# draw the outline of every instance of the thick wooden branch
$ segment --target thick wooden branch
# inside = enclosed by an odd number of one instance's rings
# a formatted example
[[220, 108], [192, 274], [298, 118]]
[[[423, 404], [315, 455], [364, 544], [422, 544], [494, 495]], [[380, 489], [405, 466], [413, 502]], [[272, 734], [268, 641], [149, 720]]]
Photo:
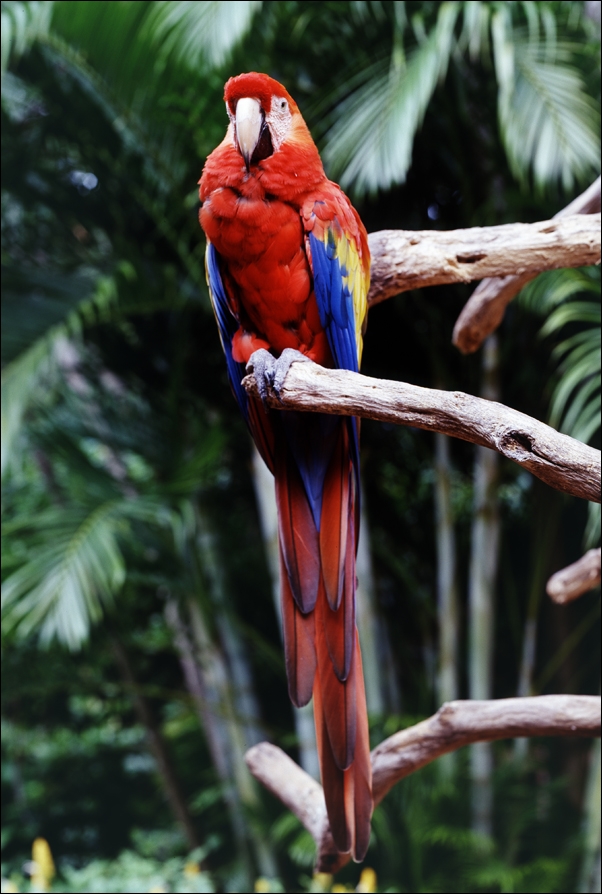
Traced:
[[590, 550], [576, 562], [557, 572], [547, 582], [546, 591], [553, 601], [558, 604], [565, 604], [573, 600], [600, 585], [601, 579], [601, 548]]
[[[500, 277], [487, 277], [478, 285], [463, 309], [455, 325], [452, 340], [462, 353], [471, 353], [477, 350], [488, 335], [498, 327], [502, 320], [507, 306], [526, 284], [538, 274], [525, 271]], [[601, 178], [598, 178], [588, 189], [555, 215], [554, 220], [575, 214], [594, 215], [601, 211]]]
[[[351, 415], [420, 428], [441, 433], [494, 449], [525, 468], [555, 489], [595, 502], [600, 502], [600, 451], [579, 442], [524, 414], [500, 404], [460, 392], [450, 392], [420, 387], [406, 383], [375, 379], [345, 370], [326, 369], [311, 362], [293, 362], [287, 374], [279, 398], [273, 394], [267, 401], [273, 408]], [[258, 395], [254, 376], [249, 375], [242, 381], [249, 394]], [[247, 370], [252, 370], [252, 357]]]
[[[431, 718], [393, 735], [376, 747], [372, 753], [373, 788], [375, 804], [379, 803], [397, 782], [444, 754], [474, 742], [519, 737], [547, 736], [590, 737], [600, 736], [600, 698], [596, 696], [549, 695], [544, 696], [483, 701], [457, 701], [446, 703]], [[250, 749], [244, 756], [250, 772], [296, 815], [315, 840], [318, 849], [317, 870], [334, 873], [349, 861], [349, 855], [337, 852], [329, 830], [322, 787], [276, 746], [264, 742]]]
[[371, 306], [403, 291], [434, 285], [441, 285], [512, 274], [535, 276], [544, 270], [598, 264], [601, 256], [600, 215], [575, 215], [531, 224], [517, 223], [490, 227], [448, 231], [419, 231], [385, 230], [370, 234], [369, 243], [372, 256], [371, 283], [368, 301]]

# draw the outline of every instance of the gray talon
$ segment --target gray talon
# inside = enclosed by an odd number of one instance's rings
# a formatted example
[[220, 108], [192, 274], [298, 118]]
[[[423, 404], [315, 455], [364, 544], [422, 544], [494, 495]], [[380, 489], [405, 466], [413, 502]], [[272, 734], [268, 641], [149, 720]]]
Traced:
[[274, 376], [272, 384], [273, 390], [280, 400], [280, 393], [289, 369], [293, 362], [300, 361], [306, 361], [310, 359], [293, 348], [286, 348], [276, 360], [274, 368]]
[[293, 348], [286, 348], [277, 360], [266, 349], [259, 349], [252, 354], [247, 366], [247, 372], [253, 372], [261, 399], [265, 407], [268, 407], [267, 399], [271, 390], [280, 400], [280, 393], [289, 369], [293, 362], [310, 360], [310, 359]]
[[260, 397], [265, 408], [269, 408], [267, 402], [269, 391], [273, 385], [274, 381], [276, 360], [266, 349], [257, 349], [251, 356], [246, 368], [247, 372], [253, 372], [256, 380]]

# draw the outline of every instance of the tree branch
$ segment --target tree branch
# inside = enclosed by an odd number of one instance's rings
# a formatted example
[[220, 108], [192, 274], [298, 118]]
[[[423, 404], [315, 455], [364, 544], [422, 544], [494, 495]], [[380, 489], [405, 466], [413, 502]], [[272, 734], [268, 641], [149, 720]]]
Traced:
[[601, 579], [601, 548], [590, 550], [576, 562], [557, 572], [549, 578], [546, 588], [547, 593], [554, 602], [561, 605], [569, 602], [600, 585]]
[[513, 273], [534, 277], [544, 270], [600, 264], [600, 215], [575, 215], [530, 224], [516, 223], [491, 227], [446, 231], [419, 231], [385, 230], [370, 234], [369, 241], [372, 258], [371, 283], [368, 301], [371, 306], [403, 291], [429, 286], [471, 281], [493, 276], [498, 277]]
[[[345, 370], [327, 369], [307, 361], [293, 363], [287, 373], [279, 398], [271, 393], [267, 403], [274, 408], [357, 416], [430, 430], [485, 446], [495, 450], [522, 466], [556, 489], [594, 502], [600, 502], [600, 451], [556, 431], [543, 423], [504, 405], [460, 392], [450, 392], [425, 388], [401, 382], [375, 379]], [[257, 385], [253, 375], [247, 375], [242, 383], [250, 394], [258, 396]], [[246, 371], [252, 372], [252, 357]]]
[[[471, 353], [477, 350], [488, 335], [498, 327], [502, 320], [507, 306], [526, 284], [536, 277], [543, 268], [535, 273], [527, 272], [515, 273], [500, 277], [488, 277], [479, 284], [465, 305], [455, 325], [452, 342], [463, 353]], [[601, 178], [599, 177], [588, 189], [555, 215], [554, 220], [576, 214], [593, 215], [601, 211]], [[580, 266], [569, 264], [565, 266]]]
[[[600, 735], [600, 698], [595, 696], [548, 695], [544, 696], [483, 701], [455, 701], [444, 704], [434, 716], [386, 739], [372, 751], [373, 791], [376, 806], [397, 782], [444, 754], [474, 742], [519, 737], [545, 736], [594, 737]], [[250, 772], [294, 813], [313, 837], [318, 848], [317, 867], [318, 871], [335, 872], [349, 861], [349, 855], [337, 852], [329, 830], [322, 787], [276, 746], [265, 742], [250, 749], [244, 756]]]

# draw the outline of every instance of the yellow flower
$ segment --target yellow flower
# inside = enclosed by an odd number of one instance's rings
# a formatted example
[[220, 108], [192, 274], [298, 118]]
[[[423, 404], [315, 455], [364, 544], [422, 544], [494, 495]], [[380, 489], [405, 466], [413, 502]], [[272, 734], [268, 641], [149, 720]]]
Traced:
[[360, 892], [360, 894], [374, 894], [377, 889], [377, 877], [375, 871], [371, 868], [368, 867], [362, 870], [356, 892]]
[[254, 886], [254, 891], [258, 894], [268, 894], [271, 890], [271, 885], [269, 880], [265, 878], [261, 877], [256, 879]]
[[316, 890], [329, 891], [332, 881], [332, 875], [328, 873], [316, 872], [313, 876], [313, 880], [319, 887], [314, 889], [312, 885], [312, 890]]
[[184, 867], [184, 874], [188, 877], [193, 877], [200, 874], [200, 869], [199, 864], [194, 861], [188, 861]]
[[50, 848], [48, 842], [43, 838], [36, 838], [33, 843], [32, 848], [32, 857], [34, 865], [31, 880], [32, 887], [45, 891], [49, 890], [50, 883], [56, 872]]
[[156, 886], [153, 886], [153, 887], [149, 889], [148, 894], [166, 894], [166, 889], [164, 888], [160, 885]]
[[351, 894], [355, 889], [342, 884], [337, 883], [333, 886], [331, 890], [332, 894]]

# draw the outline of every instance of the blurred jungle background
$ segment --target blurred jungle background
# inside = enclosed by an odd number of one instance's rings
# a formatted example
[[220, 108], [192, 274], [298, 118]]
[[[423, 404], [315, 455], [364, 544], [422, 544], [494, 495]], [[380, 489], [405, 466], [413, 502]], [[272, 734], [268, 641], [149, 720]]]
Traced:
[[[206, 287], [196, 184], [206, 157], [226, 132], [223, 82], [240, 71], [263, 70], [283, 82], [299, 103], [331, 176], [350, 194], [368, 228], [448, 229], [548, 219], [599, 175], [600, 3], [575, 2], [69, 2], [2, 2], [2, 467], [3, 471], [2, 798], [2, 890], [111, 891], [600, 891], [600, 748], [588, 740], [516, 740], [464, 749], [405, 779], [376, 811], [366, 870], [350, 864], [336, 879], [312, 877], [313, 843], [298, 821], [251, 779], [243, 763], [244, 750], [262, 739], [274, 740], [312, 773], [317, 765], [310, 712], [294, 712], [288, 700], [273, 582], [274, 531], [269, 477], [258, 462], [232, 396]], [[446, 698], [599, 692], [599, 592], [559, 608], [544, 595], [547, 577], [600, 541], [598, 508], [563, 496], [491, 452], [417, 430], [365, 421], [362, 426], [364, 509], [359, 606], [373, 744], [435, 711]], [[451, 345], [452, 325], [473, 287], [438, 287], [406, 293], [372, 309], [362, 367], [368, 375], [490, 396], [598, 447], [600, 399], [600, 271], [585, 268], [541, 275], [509, 308], [500, 330], [477, 355], [463, 356]]]

